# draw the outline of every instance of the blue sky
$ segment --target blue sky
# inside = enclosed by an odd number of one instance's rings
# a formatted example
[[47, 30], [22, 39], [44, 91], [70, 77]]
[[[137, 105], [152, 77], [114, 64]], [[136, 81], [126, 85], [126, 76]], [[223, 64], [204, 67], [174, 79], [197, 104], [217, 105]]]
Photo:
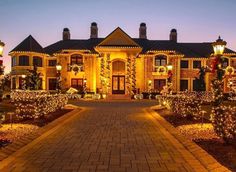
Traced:
[[90, 24], [94, 21], [98, 23], [99, 33], [99, 37], [105, 37], [117, 27], [119, 26], [132, 37], [138, 37], [139, 24], [144, 21], [147, 25], [147, 29], [148, 39], [168, 39], [170, 30], [175, 27], [178, 32], [178, 42], [208, 42], [216, 40], [219, 34], [228, 42], [228, 47], [236, 51], [236, 24], [235, 20], [236, 14], [236, 1], [234, 0], [144, 0], [53, 0], [0, 0], [0, 7], [1, 24], [0, 33], [0, 39], [6, 44], [4, 56], [4, 62], [7, 67], [6, 71], [10, 71], [10, 59], [7, 54], [26, 37], [31, 34], [43, 47], [62, 39], [62, 31], [65, 26], [70, 29], [72, 39], [84, 39], [89, 38], [89, 32]]

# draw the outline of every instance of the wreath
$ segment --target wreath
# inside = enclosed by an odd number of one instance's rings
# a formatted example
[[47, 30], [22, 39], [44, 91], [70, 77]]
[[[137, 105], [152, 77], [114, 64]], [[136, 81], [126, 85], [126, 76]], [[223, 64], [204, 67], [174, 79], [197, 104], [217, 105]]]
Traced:
[[75, 75], [79, 72], [81, 71], [82, 65], [74, 64], [71, 66], [71, 70], [75, 73]]
[[225, 70], [227, 75], [228, 73], [229, 75], [234, 74], [234, 68], [230, 66], [228, 66]]
[[166, 67], [162, 66], [159, 66], [157, 70], [158, 73], [161, 74], [166, 73]]

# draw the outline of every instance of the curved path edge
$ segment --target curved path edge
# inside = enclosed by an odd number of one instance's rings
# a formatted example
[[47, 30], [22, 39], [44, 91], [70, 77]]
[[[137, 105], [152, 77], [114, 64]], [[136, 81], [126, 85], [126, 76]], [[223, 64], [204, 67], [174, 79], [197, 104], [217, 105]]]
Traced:
[[153, 120], [159, 123], [166, 130], [161, 130], [165, 135], [173, 144], [176, 148], [190, 165], [199, 171], [222, 172], [226, 172], [231, 171], [222, 165], [215, 159], [198, 145], [192, 141], [187, 139], [178, 132], [175, 127], [174, 127], [155, 111], [151, 109], [148, 108], [144, 110], [150, 113], [153, 118], [152, 120]]
[[[22, 143], [25, 145], [21, 146], [18, 150], [13, 151], [14, 148], [18, 143], [11, 145], [10, 145], [3, 149], [9, 150], [9, 154], [4, 159], [0, 161], [0, 172], [6, 166], [10, 164], [11, 162], [15, 160], [17, 156], [25, 152], [29, 149], [31, 148], [46, 137], [54, 132], [59, 128], [72, 120], [78, 115], [82, 112], [85, 111], [86, 108], [85, 108], [78, 107], [70, 112], [69, 112], [64, 115], [53, 121], [47, 125], [41, 128], [40, 128], [38, 132], [31, 135], [29, 135], [29, 138], [23, 141], [26, 143]], [[0, 149], [0, 153], [2, 153], [1, 151]]]

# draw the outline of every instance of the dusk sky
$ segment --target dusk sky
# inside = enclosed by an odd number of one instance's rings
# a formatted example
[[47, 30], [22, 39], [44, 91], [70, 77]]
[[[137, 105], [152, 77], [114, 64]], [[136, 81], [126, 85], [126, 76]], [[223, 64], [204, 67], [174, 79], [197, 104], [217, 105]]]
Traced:
[[146, 0], [56, 0], [0, 0], [0, 13], [1, 19], [0, 38], [6, 45], [4, 51], [4, 64], [6, 67], [6, 72], [10, 72], [10, 58], [8, 55], [9, 51], [11, 50], [30, 34], [44, 47], [62, 39], [62, 31], [65, 26], [71, 30], [71, 39], [85, 39], [89, 38], [90, 32], [90, 26], [91, 22], [97, 22], [99, 30], [99, 37], [105, 37], [117, 27], [121, 27], [124, 31], [132, 37], [138, 37], [139, 24], [144, 21], [147, 25], [147, 31], [148, 39], [156, 39], [160, 40], [169, 39], [169, 33], [172, 28], [176, 28], [178, 33], [178, 42], [211, 42], [216, 40], [219, 35], [229, 44], [226, 46], [236, 51], [236, 0]]

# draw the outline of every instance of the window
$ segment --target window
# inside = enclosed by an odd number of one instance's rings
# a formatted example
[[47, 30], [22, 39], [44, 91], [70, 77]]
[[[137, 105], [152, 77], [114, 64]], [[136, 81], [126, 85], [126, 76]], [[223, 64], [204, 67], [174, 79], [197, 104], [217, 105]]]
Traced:
[[12, 89], [16, 89], [16, 78], [14, 78], [16, 77], [12, 78]]
[[224, 69], [228, 67], [229, 63], [229, 62], [228, 58], [223, 58], [222, 64], [222, 68], [224, 68]]
[[56, 90], [57, 83], [57, 79], [55, 78], [50, 78], [48, 79], [49, 85], [49, 90]]
[[180, 82], [180, 91], [183, 91], [188, 90], [188, 80], [184, 79], [181, 79]]
[[166, 84], [166, 80], [164, 79], [154, 79], [154, 90], [156, 90], [160, 92]]
[[201, 68], [201, 61], [197, 60], [199, 61], [195, 61], [194, 59], [193, 63], [193, 67], [194, 69], [197, 68], [197, 69]]
[[181, 60], [181, 68], [188, 68], [188, 61], [186, 60]]
[[50, 66], [55, 67], [57, 63], [57, 60], [49, 60], [48, 62], [48, 66]]
[[16, 57], [12, 57], [12, 67], [16, 66], [17, 65], [16, 62]]
[[19, 56], [19, 66], [29, 66], [29, 56]]
[[71, 58], [71, 65], [75, 64], [82, 65], [83, 63], [83, 59], [82, 55], [72, 55]]
[[33, 65], [38, 67], [42, 67], [42, 58], [37, 56], [34, 56], [33, 59]]
[[76, 79], [78, 78], [74, 79], [71, 79], [71, 87], [72, 87], [78, 90], [79, 91], [83, 91], [83, 79], [82, 78]]
[[157, 56], [156, 55], [154, 65], [157, 66], [166, 66], [167, 62], [167, 60], [166, 56], [159, 56], [161, 55]]

